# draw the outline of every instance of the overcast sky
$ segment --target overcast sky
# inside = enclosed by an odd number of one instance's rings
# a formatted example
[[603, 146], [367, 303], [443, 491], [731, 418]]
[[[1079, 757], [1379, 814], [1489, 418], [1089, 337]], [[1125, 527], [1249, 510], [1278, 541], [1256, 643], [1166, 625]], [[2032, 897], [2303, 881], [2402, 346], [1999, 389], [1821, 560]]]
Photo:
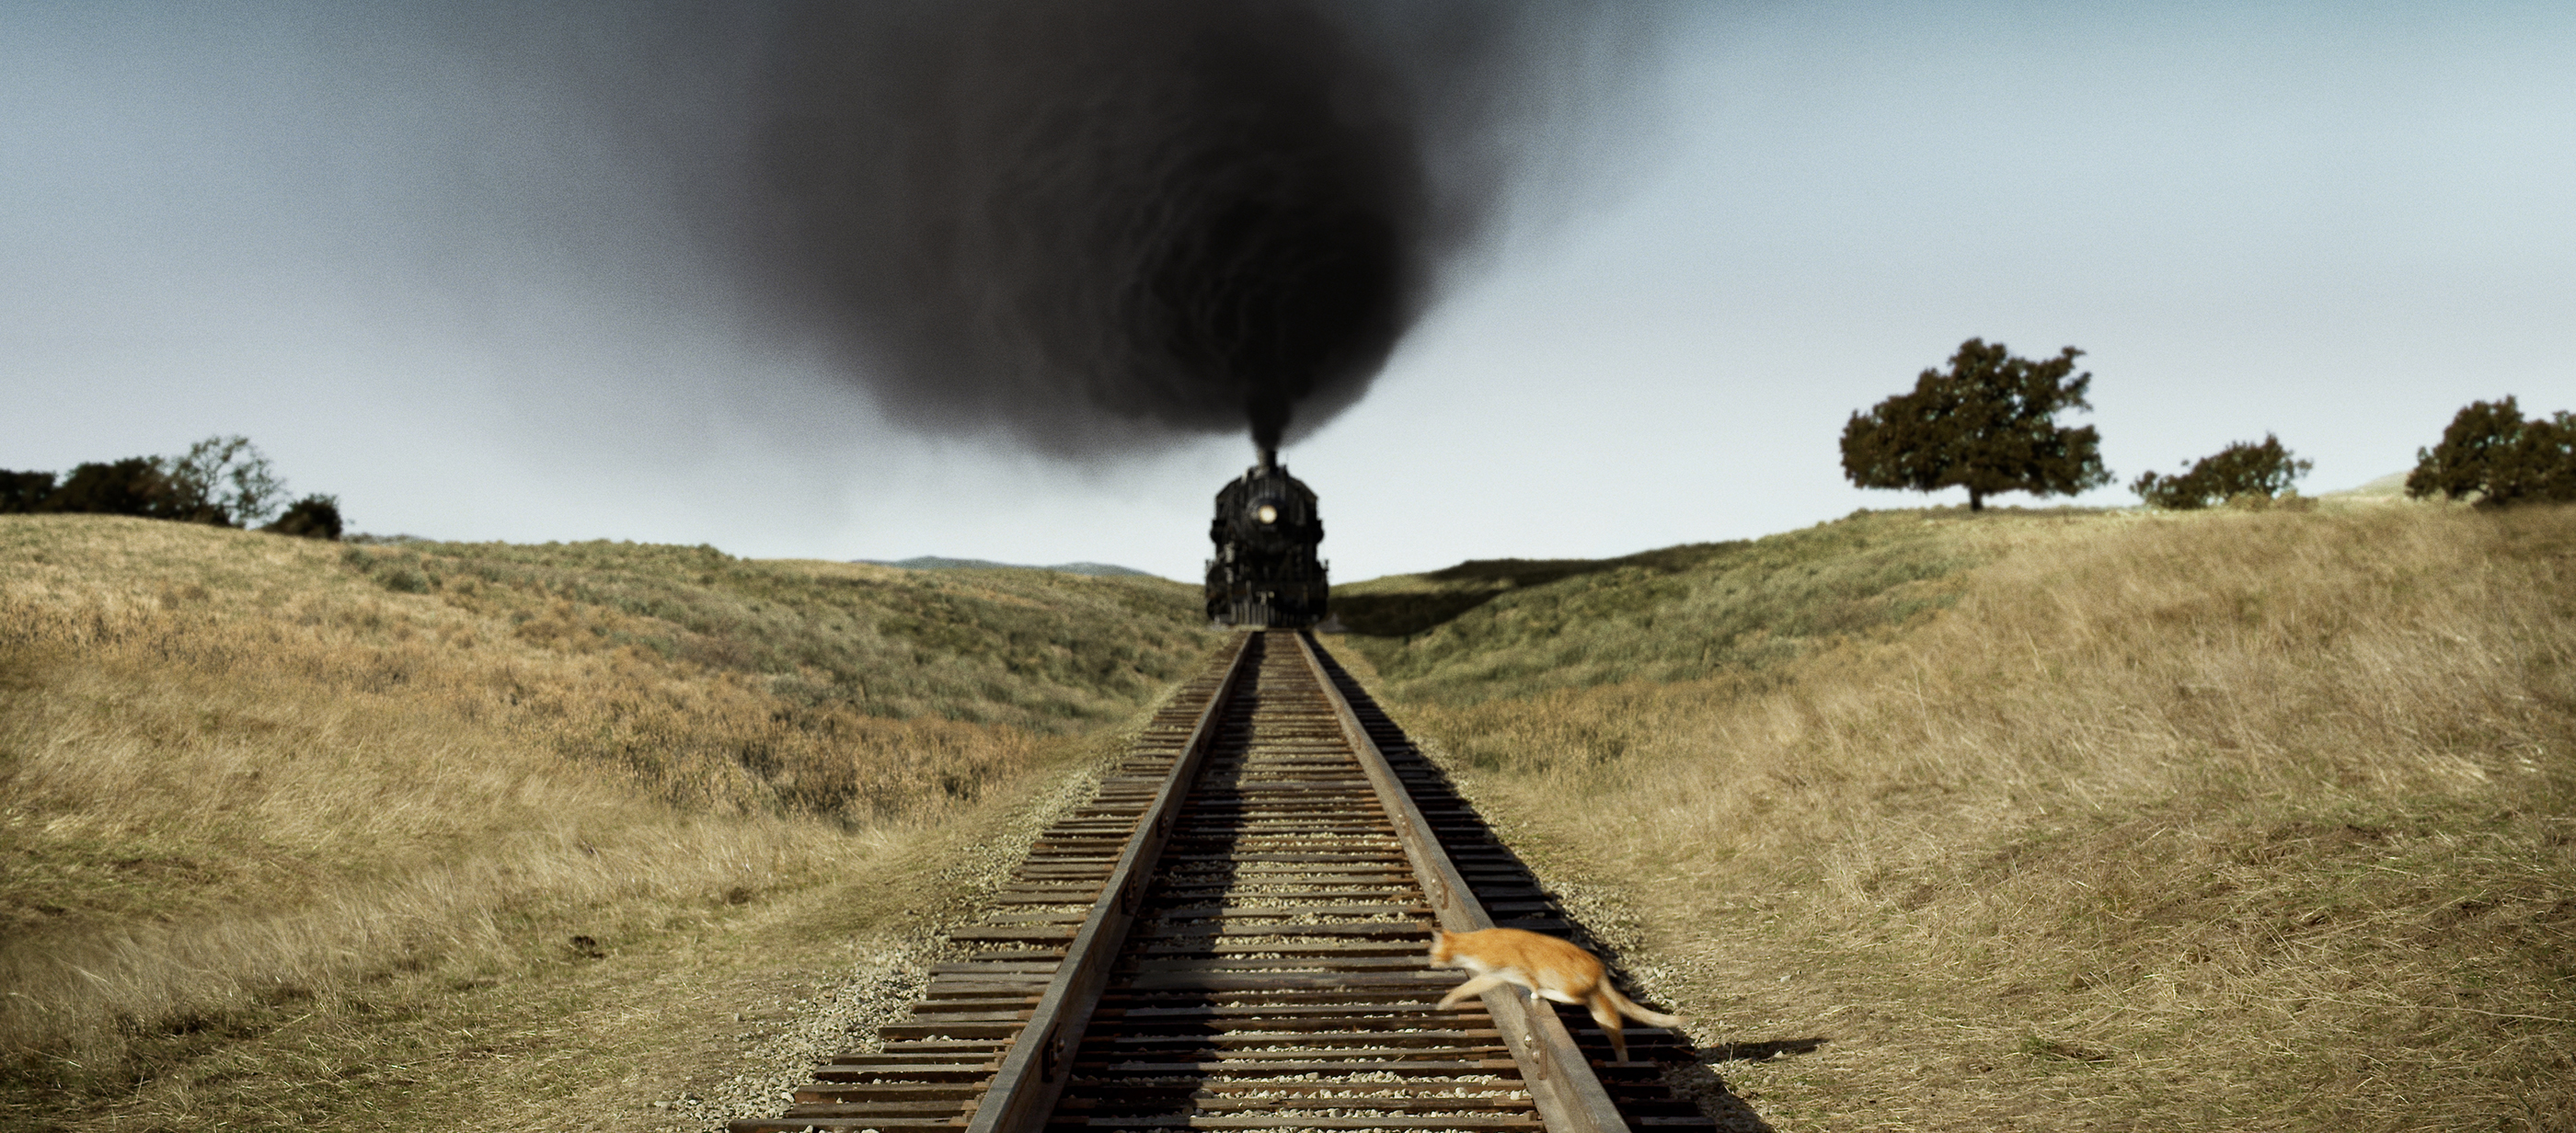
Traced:
[[[1336, 577], [1356, 579], [1479, 558], [1595, 556], [1774, 532], [1925, 497], [1850, 488], [1836, 459], [1842, 423], [1978, 335], [2032, 357], [2083, 348], [2106, 460], [2122, 482], [2270, 432], [2316, 464], [2307, 491], [2337, 490], [2405, 467], [2465, 402], [2516, 393], [2528, 411], [2576, 406], [2576, 4], [1965, 4], [1694, 5], [1668, 14], [1629, 94], [1600, 114], [1581, 163], [1523, 193], [1513, 225], [1401, 345], [1369, 396], [1283, 457], [1320, 495]], [[908, 435], [818, 362], [755, 343], [735, 313], [697, 302], [686, 239], [596, 238], [664, 224], [658, 187], [585, 177], [594, 124], [541, 74], [498, 66], [385, 6], [0, 3], [0, 468], [62, 470], [79, 461], [178, 451], [209, 433], [248, 434], [297, 490], [337, 493], [355, 529], [448, 538], [696, 542], [755, 557], [1097, 560], [1195, 579], [1213, 492], [1251, 459], [1242, 438], [1213, 437], [1153, 457], [1072, 466], [971, 437]], [[2118, 487], [2082, 502], [2134, 504]]]

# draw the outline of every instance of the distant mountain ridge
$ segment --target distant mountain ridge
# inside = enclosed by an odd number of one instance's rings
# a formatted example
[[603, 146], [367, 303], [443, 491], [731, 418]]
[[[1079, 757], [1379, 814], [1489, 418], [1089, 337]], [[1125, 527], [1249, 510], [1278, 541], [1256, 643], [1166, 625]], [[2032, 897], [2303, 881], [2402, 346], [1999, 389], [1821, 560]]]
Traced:
[[1101, 577], [1158, 577], [1148, 572], [1112, 564], [1081, 562], [1044, 566], [1005, 563], [986, 560], [932, 556], [917, 556], [900, 561], [854, 560], [861, 563], [916, 570], [994, 569], [1032, 569]]
[[2402, 470], [2378, 477], [2357, 486], [2337, 491], [2322, 493], [2326, 496], [2351, 497], [2403, 497], [2406, 482], [2411, 470]]

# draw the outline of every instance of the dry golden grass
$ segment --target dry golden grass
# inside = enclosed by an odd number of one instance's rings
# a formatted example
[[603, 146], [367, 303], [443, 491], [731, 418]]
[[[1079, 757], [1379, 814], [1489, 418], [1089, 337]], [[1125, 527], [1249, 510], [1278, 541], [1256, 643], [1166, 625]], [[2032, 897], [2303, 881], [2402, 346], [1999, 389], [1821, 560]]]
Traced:
[[1552, 880], [1573, 893], [1651, 992], [1689, 1015], [1727, 1080], [1779, 1129], [2576, 1129], [2576, 731], [2576, 508], [2481, 514], [2435, 506], [1993, 520], [1994, 562], [1967, 574], [1959, 600], [1882, 640], [1854, 637], [1766, 675], [1597, 686], [1464, 706], [1425, 697], [1395, 706]]
[[[369, 550], [204, 527], [104, 517], [0, 517], [0, 1128], [66, 1128], [93, 1110], [109, 1127], [195, 1126], [210, 1112], [329, 1125], [385, 1101], [321, 1088], [299, 1046], [360, 1053], [463, 991], [485, 996], [495, 1012], [537, 1013], [569, 966], [764, 914], [770, 903], [863, 877], [896, 891], [855, 902], [890, 917], [929, 900], [935, 869], [899, 865], [1001, 796], [1097, 747], [1060, 734], [1134, 715], [1157, 688], [1204, 641], [1185, 587], [1012, 572], [964, 580], [833, 564], [751, 564], [686, 549], [592, 547]], [[859, 685], [903, 691], [900, 703], [856, 700]]]

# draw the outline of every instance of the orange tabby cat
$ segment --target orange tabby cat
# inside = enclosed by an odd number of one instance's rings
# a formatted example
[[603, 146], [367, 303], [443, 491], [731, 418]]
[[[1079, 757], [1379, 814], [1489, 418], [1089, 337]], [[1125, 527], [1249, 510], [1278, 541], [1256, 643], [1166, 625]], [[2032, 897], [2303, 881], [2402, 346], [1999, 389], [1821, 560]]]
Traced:
[[1438, 1006], [1444, 1009], [1505, 983], [1532, 989], [1538, 995], [1555, 1002], [1588, 1007], [1593, 1018], [1605, 1030], [1619, 1062], [1628, 1061], [1621, 1014], [1652, 1027], [1676, 1027], [1679, 1018], [1649, 1011], [1626, 999], [1606, 980], [1603, 963], [1582, 948], [1557, 938], [1519, 929], [1495, 928], [1466, 933], [1436, 932], [1428, 955], [1433, 966], [1463, 967], [1477, 974], [1446, 994]]

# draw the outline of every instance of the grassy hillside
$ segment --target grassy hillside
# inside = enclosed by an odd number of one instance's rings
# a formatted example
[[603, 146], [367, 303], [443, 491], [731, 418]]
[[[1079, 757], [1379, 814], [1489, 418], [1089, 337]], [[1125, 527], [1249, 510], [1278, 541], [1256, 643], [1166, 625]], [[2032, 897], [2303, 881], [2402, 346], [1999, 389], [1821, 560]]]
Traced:
[[1193, 590], [1152, 576], [1074, 577], [1056, 571], [1014, 568], [932, 573], [855, 564], [744, 561], [711, 549], [608, 543], [526, 545], [407, 542], [391, 546], [347, 548], [342, 562], [391, 592], [434, 595], [450, 608], [506, 623], [512, 636], [561, 651], [592, 652], [629, 648], [702, 670], [742, 673], [783, 699], [900, 720], [926, 716], [1057, 730], [1124, 713], [1203, 648]]
[[[1335, 643], [1664, 1005], [1684, 1011], [1724, 1080], [1776, 1129], [2576, 1129], [2576, 631], [2576, 510], [2327, 505], [2299, 513], [1872, 513], [1782, 536], [1591, 562], [1492, 561], [1337, 590], [1349, 634]], [[1208, 644], [1190, 588], [1158, 580], [737, 561], [700, 548], [326, 544], [182, 525], [65, 515], [0, 519], [0, 1129], [636, 1127], [695, 1073], [732, 1064], [744, 1006], [809, 998], [966, 893], [961, 864], [990, 858]]]
[[1686, 1013], [1726, 1081], [1777, 1129], [2576, 1129], [2576, 804], [2576, 510], [2384, 506], [2166, 515], [1876, 514], [1750, 544], [1684, 549], [1492, 585], [1493, 564], [1385, 584], [1380, 593], [1499, 592], [1446, 621], [1348, 648], [1377, 662], [1391, 708], [1462, 775], [1492, 817], [1588, 915], [1650, 993]]
[[1615, 559], [1474, 561], [1427, 574], [1389, 577], [1334, 589], [1334, 611], [1394, 694], [1413, 701], [1457, 704], [1628, 680], [1669, 681], [1768, 670], [1826, 641], [1884, 633], [1958, 597], [1957, 574], [2029, 534], [2026, 528], [1969, 521], [1965, 512], [1871, 513], [1759, 540], [1674, 547]]
[[[636, 1084], [696, 1001], [674, 989], [759, 982], [936, 904], [956, 883], [944, 864], [1064, 770], [1102, 749], [1101, 730], [1131, 719], [1212, 644], [1189, 588], [1162, 580], [1005, 571], [930, 574], [856, 565], [741, 561], [704, 548], [428, 544], [346, 547], [215, 528], [104, 517], [0, 517], [0, 1129], [379, 1124], [511, 1128], [597, 1082]], [[465, 1037], [544, 1034], [585, 1017], [581, 1043]], [[535, 1079], [517, 1058], [540, 1048], [562, 1065]]]

